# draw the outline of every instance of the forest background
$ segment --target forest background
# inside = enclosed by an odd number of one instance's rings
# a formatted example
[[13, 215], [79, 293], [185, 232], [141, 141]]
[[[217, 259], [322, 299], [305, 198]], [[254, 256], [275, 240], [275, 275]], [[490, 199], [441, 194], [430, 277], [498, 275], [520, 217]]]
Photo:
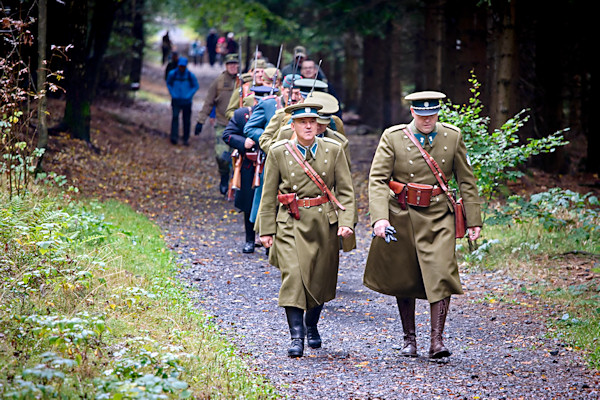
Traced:
[[[465, 103], [470, 96], [468, 80], [473, 72], [482, 85], [480, 97], [490, 118], [491, 131], [525, 108], [532, 120], [519, 131], [521, 140], [544, 137], [563, 129], [570, 144], [532, 162], [552, 174], [598, 173], [600, 160], [592, 154], [598, 147], [598, 135], [592, 134], [592, 118], [597, 100], [592, 88], [592, 45], [594, 25], [583, 1], [564, 1], [552, 6], [540, 1], [475, 0], [373, 1], [343, 0], [328, 2], [297, 0], [282, 2], [273, 0], [257, 1], [140, 0], [74, 1], [43, 0], [47, 22], [44, 58], [48, 71], [63, 71], [61, 82], [67, 102], [63, 127], [75, 136], [89, 141], [89, 104], [96, 95], [125, 96], [132, 83], [139, 82], [145, 51], [154, 44], [152, 38], [161, 22], [179, 20], [192, 27], [202, 41], [212, 27], [222, 35], [233, 31], [241, 44], [246, 67], [256, 46], [271, 60], [276, 60], [280, 46], [284, 44], [285, 55], [281, 65], [290, 63], [293, 46], [302, 45], [308, 49], [310, 58], [322, 61], [322, 67], [348, 115], [358, 116], [360, 122], [374, 131], [409, 120], [409, 113], [402, 96], [416, 90], [442, 90], [456, 104]], [[39, 17], [36, 1], [3, 0], [1, 4], [5, 12], [26, 19]], [[35, 71], [39, 63], [37, 45], [21, 48], [22, 59]], [[38, 27], [35, 21], [27, 29], [37, 34]], [[4, 42], [0, 48], [3, 52], [9, 48]], [[69, 48], [61, 57], [59, 50]]]

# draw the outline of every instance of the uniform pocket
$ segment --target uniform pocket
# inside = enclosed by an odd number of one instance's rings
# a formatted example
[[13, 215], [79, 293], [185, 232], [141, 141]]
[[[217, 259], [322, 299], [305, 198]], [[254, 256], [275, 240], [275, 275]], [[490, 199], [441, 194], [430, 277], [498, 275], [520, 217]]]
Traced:
[[389, 208], [389, 212], [392, 214], [396, 215], [400, 214], [402, 210], [398, 202], [395, 197], [391, 197], [390, 195]]
[[334, 210], [329, 210], [328, 212], [327, 210], [327, 215], [330, 225], [337, 224], [338, 220], [337, 212]]
[[285, 223], [287, 222], [290, 216], [290, 215], [285, 208], [280, 206], [277, 214], [276, 221], [276, 222], [280, 222]]

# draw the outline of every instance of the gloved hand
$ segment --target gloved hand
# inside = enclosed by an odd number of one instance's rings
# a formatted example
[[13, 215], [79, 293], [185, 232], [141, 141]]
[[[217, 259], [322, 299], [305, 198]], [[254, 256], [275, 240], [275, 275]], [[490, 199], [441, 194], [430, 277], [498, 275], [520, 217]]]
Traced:
[[198, 121], [195, 127], [194, 134], [197, 136], [201, 133], [203, 125], [199, 122]]
[[[394, 235], [396, 232], [395, 228], [392, 226], [387, 226], [385, 229], [385, 237], [384, 239], [386, 243], [390, 243], [392, 241], [397, 241], [397, 239]], [[372, 237], [374, 238], [376, 236], [375, 233], [372, 233]]]

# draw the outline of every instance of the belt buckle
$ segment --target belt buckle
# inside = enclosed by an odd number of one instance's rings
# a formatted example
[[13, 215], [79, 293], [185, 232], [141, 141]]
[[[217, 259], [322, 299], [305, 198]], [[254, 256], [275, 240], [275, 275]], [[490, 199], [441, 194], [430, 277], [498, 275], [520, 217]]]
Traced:
[[311, 207], [309, 202], [310, 198], [307, 197], [307, 198], [302, 199], [304, 203], [303, 208], [307, 208], [306, 209]]

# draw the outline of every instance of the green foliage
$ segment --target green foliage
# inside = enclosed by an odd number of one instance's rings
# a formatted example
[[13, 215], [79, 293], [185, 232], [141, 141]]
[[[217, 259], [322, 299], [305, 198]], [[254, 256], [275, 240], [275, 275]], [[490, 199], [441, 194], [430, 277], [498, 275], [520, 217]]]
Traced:
[[68, 196], [56, 197], [49, 192], [32, 191], [30, 196], [9, 198], [0, 191], [0, 259], [0, 336], [0, 397], [18, 399], [51, 398], [82, 398], [94, 393], [97, 398], [146, 399], [173, 398], [275, 398], [274, 390], [252, 374], [202, 313], [195, 308], [182, 284], [172, 277], [174, 265], [156, 226], [124, 205], [112, 202], [108, 204], [70, 202]]
[[598, 223], [600, 219], [598, 198], [589, 193], [582, 195], [572, 191], [559, 188], [553, 188], [548, 191], [531, 195], [529, 200], [517, 195], [510, 196], [505, 203], [491, 210], [491, 214], [485, 222], [490, 225], [499, 225], [522, 224], [528, 226], [534, 219], [547, 231], [558, 231], [569, 232], [572, 238], [578, 241], [585, 241], [598, 236]]
[[528, 139], [522, 144], [517, 132], [529, 119], [524, 110], [505, 122], [501, 127], [490, 132], [489, 124], [491, 119], [482, 115], [483, 106], [479, 98], [480, 94], [479, 89], [480, 85], [473, 73], [470, 82], [472, 86], [470, 90], [471, 94], [468, 104], [456, 105], [449, 103], [443, 105], [440, 119], [460, 128], [467, 147], [471, 165], [478, 182], [480, 194], [487, 204], [497, 195], [501, 186], [518, 178], [524, 174], [518, 168], [522, 166], [532, 157], [539, 154], [554, 152], [557, 147], [562, 146], [568, 143], [563, 137], [563, 131], [556, 132], [540, 139]]

